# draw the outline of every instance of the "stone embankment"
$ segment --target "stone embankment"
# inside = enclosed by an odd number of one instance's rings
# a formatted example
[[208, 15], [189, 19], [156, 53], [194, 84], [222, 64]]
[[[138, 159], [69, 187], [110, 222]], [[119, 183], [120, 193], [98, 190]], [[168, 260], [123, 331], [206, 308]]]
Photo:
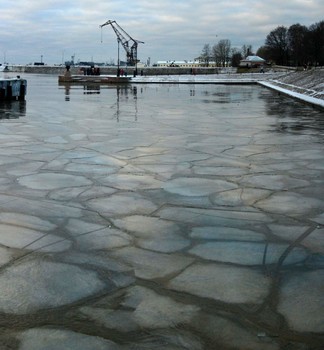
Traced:
[[259, 84], [272, 89], [296, 99], [312, 105], [319, 108], [324, 109], [324, 68], [318, 68], [310, 70], [295, 72], [285, 73], [259, 81]]
[[[165, 75], [185, 75], [192, 74], [193, 72], [197, 75], [215, 74], [219, 74], [224, 72], [224, 68], [218, 67], [201, 67], [193, 69], [189, 67], [138, 67], [137, 71], [139, 75], [142, 74], [146, 76]], [[56, 75], [64, 74], [65, 70], [65, 66], [51, 66], [43, 65], [45, 66], [23, 65], [14, 65], [9, 67], [10, 71], [22, 73], [43, 74], [58, 74]], [[117, 71], [117, 66], [103, 66], [99, 67], [101, 75], [115, 75]], [[82, 74], [82, 68], [91, 68], [88, 66], [71, 66], [70, 68], [71, 74]], [[134, 74], [135, 67], [121, 67], [130, 76]], [[236, 72], [236, 68], [225, 68], [227, 72]]]
[[277, 77], [278, 78], [271, 79], [271, 83], [278, 86], [291, 91], [302, 94], [319, 99], [324, 100], [324, 68], [319, 68], [300, 72], [291, 72], [285, 73]]

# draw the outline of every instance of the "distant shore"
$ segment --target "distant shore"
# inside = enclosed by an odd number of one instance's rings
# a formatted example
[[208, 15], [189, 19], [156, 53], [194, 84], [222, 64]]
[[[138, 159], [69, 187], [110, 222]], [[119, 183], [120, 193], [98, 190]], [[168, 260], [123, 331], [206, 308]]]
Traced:
[[[119, 67], [130, 76], [133, 76], [135, 70], [137, 69], [137, 75], [153, 76], [158, 75], [198, 75], [221, 74], [233, 74], [237, 73], [237, 68], [231, 67], [197, 67], [193, 68], [189, 67], [152, 67], [154, 66], [146, 67], [139, 66], [137, 67], [128, 66], [126, 67]], [[58, 74], [56, 75], [64, 74], [66, 67], [62, 65], [50, 66], [52, 65], [8, 65], [10, 72], [40, 74]], [[117, 75], [117, 66], [99, 66], [100, 74], [107, 75]], [[286, 72], [296, 69], [289, 67], [281, 67], [278, 66], [265, 69], [266, 72]], [[91, 66], [71, 66], [70, 68], [71, 74], [79, 74]], [[260, 73], [260, 68], [251, 68], [247, 73]]]
[[[237, 68], [205, 67], [193, 68], [175, 67], [138, 67], [136, 78], [134, 74], [135, 67], [125, 67], [123, 68], [128, 77], [132, 77], [132, 83], [226, 83], [241, 83], [245, 81], [247, 83], [258, 83], [266, 87], [313, 105], [324, 108], [324, 90], [323, 86], [324, 76], [324, 67], [313, 68], [305, 71], [298, 71], [291, 67], [280, 67], [276, 66], [265, 70], [264, 74], [260, 73], [258, 69], [252, 69], [246, 73], [237, 73]], [[60, 75], [64, 74], [66, 70], [66, 66], [51, 66], [45, 65], [41, 66], [27, 65], [9, 65], [9, 73], [44, 74]], [[117, 67], [113, 66], [99, 67], [101, 75], [111, 75], [116, 76], [117, 72]], [[72, 75], [83, 74], [82, 68], [88, 67], [73, 66], [69, 69]]]

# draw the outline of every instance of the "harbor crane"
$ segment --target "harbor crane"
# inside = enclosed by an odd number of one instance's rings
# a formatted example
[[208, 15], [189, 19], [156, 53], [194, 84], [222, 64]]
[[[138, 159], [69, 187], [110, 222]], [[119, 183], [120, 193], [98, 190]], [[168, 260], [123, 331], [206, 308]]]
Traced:
[[144, 42], [134, 39], [123, 29], [118, 25], [116, 21], [109, 20], [103, 24], [99, 26], [101, 28], [107, 25], [111, 25], [111, 26], [115, 33], [117, 37], [118, 44], [121, 43], [123, 47], [126, 52], [127, 65], [130, 66], [137, 66], [137, 51], [138, 43], [144, 43]]

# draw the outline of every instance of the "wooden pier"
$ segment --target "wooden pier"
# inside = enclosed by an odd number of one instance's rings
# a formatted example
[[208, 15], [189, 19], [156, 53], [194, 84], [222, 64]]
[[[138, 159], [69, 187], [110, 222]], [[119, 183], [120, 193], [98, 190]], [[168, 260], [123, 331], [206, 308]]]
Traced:
[[15, 78], [0, 78], [0, 101], [5, 100], [25, 100], [25, 97], [27, 89], [27, 82], [25, 79]]

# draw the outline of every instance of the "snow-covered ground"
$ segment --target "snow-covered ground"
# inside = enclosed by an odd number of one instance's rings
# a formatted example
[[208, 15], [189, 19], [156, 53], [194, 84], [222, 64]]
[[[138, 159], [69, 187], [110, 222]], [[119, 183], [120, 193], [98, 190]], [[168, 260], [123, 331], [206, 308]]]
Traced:
[[295, 92], [313, 97], [320, 99], [324, 99], [324, 69], [314, 69], [306, 71], [298, 72], [293, 72], [287, 73], [276, 78], [271, 79], [271, 82], [283, 88], [288, 89]]
[[279, 75], [279, 76], [271, 78], [266, 81], [260, 81], [259, 83], [265, 86], [286, 94], [292, 97], [317, 106], [324, 108], [324, 69], [313, 69], [309, 70], [300, 72], [291, 72]]

